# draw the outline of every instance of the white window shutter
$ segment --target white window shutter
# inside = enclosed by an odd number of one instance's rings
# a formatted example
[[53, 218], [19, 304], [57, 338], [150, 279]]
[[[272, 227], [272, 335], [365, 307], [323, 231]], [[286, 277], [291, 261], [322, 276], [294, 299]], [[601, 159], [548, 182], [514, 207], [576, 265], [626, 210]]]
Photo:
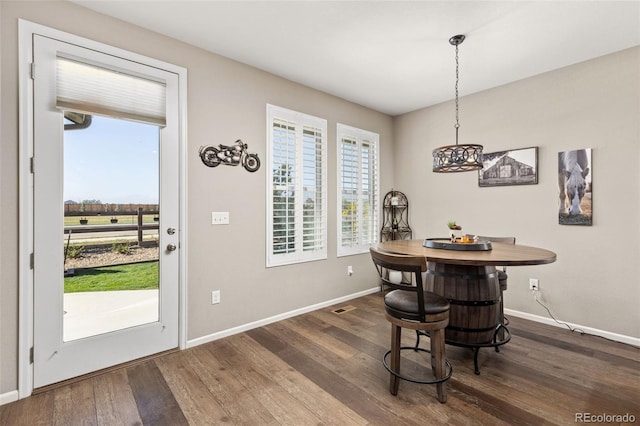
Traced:
[[296, 174], [296, 144], [295, 123], [280, 119], [274, 119], [272, 125], [272, 192], [268, 195], [273, 207], [272, 214], [272, 246], [273, 254], [277, 255], [295, 252], [295, 235], [296, 231], [295, 210], [295, 199], [296, 191], [294, 178]]
[[378, 241], [378, 223], [379, 209], [378, 204], [379, 196], [378, 145], [379, 135], [360, 129], [344, 125], [337, 124], [338, 150], [338, 256], [342, 256], [367, 252], [369, 247]]
[[326, 120], [267, 104], [267, 162], [270, 168], [267, 178], [267, 267], [323, 259], [327, 257], [327, 200], [326, 195], [327, 175]]
[[341, 235], [340, 242], [342, 247], [351, 247], [358, 244], [359, 240], [358, 235], [359, 192], [358, 194], [359, 180], [359, 161], [358, 147], [356, 138], [349, 136], [343, 136], [340, 141], [341, 147], [341, 154], [339, 157], [341, 165], [341, 172], [339, 177], [339, 181], [343, 185], [340, 192], [341, 200]]
[[324, 138], [323, 129], [317, 127], [305, 126], [303, 130], [302, 181], [303, 190], [302, 197], [302, 231], [303, 251], [310, 252], [321, 251], [326, 248], [326, 222], [322, 219], [326, 216], [324, 200], [326, 187], [323, 183], [323, 176], [324, 164], [326, 160], [323, 156], [323, 142]]

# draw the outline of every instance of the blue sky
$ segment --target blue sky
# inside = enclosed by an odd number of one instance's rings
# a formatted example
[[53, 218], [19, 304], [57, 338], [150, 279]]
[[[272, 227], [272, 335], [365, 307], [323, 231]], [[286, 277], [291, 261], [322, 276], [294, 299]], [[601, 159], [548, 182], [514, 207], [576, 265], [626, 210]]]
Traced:
[[88, 129], [64, 131], [64, 200], [73, 200], [78, 202], [87, 199], [98, 199], [104, 203], [142, 203], [157, 204], [159, 197], [158, 174], [159, 170], [159, 128], [155, 126], [111, 118], [93, 116], [92, 124]]

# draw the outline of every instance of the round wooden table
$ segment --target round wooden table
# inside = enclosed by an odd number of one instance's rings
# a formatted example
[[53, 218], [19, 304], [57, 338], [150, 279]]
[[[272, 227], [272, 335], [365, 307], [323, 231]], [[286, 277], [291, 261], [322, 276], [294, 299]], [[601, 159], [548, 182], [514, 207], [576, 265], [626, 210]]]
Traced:
[[424, 247], [424, 240], [396, 240], [377, 244], [380, 250], [401, 254], [426, 257], [427, 269], [424, 280], [424, 289], [437, 293], [448, 299], [450, 303], [450, 321], [445, 333], [446, 343], [458, 346], [470, 347], [474, 349], [474, 357], [475, 373], [479, 374], [477, 359], [479, 347], [497, 347], [508, 342], [511, 336], [501, 317], [499, 306], [501, 297], [496, 266], [538, 265], [551, 263], [556, 260], [556, 254], [548, 250], [528, 246], [491, 242], [492, 249], [480, 251], [463, 251]]
[[419, 256], [425, 256], [429, 262], [443, 263], [457, 265], [506, 266], [535, 265], [553, 263], [556, 259], [556, 254], [548, 250], [528, 246], [491, 242], [492, 250], [484, 251], [462, 251], [428, 248], [423, 246], [424, 240], [413, 239], [415, 240], [398, 240], [379, 243], [378, 247], [382, 250], [395, 253]]

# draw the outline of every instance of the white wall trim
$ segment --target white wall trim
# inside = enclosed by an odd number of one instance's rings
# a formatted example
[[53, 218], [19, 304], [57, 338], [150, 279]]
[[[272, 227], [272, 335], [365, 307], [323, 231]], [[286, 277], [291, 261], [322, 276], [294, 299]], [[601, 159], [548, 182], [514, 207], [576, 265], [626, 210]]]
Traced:
[[[353, 299], [375, 293], [380, 291], [379, 287], [369, 289], [338, 298], [294, 310], [259, 320], [235, 327], [187, 341], [187, 348], [193, 347], [246, 331], [299, 315]], [[606, 338], [615, 341], [640, 347], [640, 339], [571, 323], [567, 323], [573, 328], [577, 328], [582, 330], [586, 333]], [[506, 314], [544, 324], [556, 326], [562, 328], [567, 328], [557, 323], [550, 318], [509, 309], [505, 309]]]
[[187, 239], [187, 220], [188, 214], [187, 202], [188, 152], [187, 109], [188, 101], [187, 97], [188, 83], [188, 70], [182, 67], [179, 75], [179, 113], [180, 117], [179, 121], [180, 125], [179, 134], [179, 165], [180, 169], [179, 174], [179, 239], [179, 257], [180, 255], [179, 267], [179, 349], [185, 349], [187, 344], [188, 329], [187, 318], [187, 285], [188, 281], [187, 258], [187, 250], [188, 246]]
[[1, 394], [0, 395], [0, 406], [6, 404], [16, 401], [19, 399], [19, 394], [17, 390], [12, 391]]
[[327, 307], [336, 304], [375, 293], [380, 291], [380, 287], [379, 286], [362, 291], [341, 297], [287, 312], [245, 324], [218, 332], [187, 341], [188, 348], [200, 345], [226, 337], [253, 329], [306, 313]]
[[[602, 330], [562, 321], [575, 329], [579, 329], [585, 332], [585, 333], [602, 337], [618, 342], [640, 347], [640, 338], [633, 337]], [[553, 319], [541, 316], [509, 309], [505, 309], [505, 314], [506, 314], [544, 324], [559, 327], [568, 330], [565, 325], [557, 323]]]
[[32, 187], [33, 181], [28, 163], [33, 151], [33, 116], [30, 99], [33, 99], [33, 87], [29, 67], [33, 57], [32, 36], [40, 26], [21, 19], [19, 21], [18, 59], [19, 73], [19, 219], [19, 270], [18, 274], [19, 286], [18, 293], [19, 307], [18, 340], [18, 390], [20, 399], [30, 396], [33, 390], [33, 366], [30, 362], [29, 357], [30, 349], [33, 345], [33, 272], [30, 268], [29, 261], [29, 256], [33, 249], [32, 227], [33, 221]]

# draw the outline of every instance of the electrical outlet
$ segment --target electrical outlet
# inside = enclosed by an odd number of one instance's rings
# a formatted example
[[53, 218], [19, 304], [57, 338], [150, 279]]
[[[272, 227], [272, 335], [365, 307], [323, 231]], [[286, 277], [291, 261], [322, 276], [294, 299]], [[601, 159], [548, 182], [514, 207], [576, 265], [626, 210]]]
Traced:
[[348, 266], [347, 269], [347, 274], [348, 276], [352, 276], [353, 274], [353, 268], [352, 266]]
[[538, 279], [532, 278], [530, 278], [529, 281], [529, 289], [534, 291], [538, 291], [539, 289], [539, 283]]
[[229, 224], [229, 212], [212, 212], [212, 224], [214, 225]]
[[211, 292], [211, 303], [212, 305], [217, 304], [221, 303], [220, 302], [221, 297], [220, 290], [216, 290]]

